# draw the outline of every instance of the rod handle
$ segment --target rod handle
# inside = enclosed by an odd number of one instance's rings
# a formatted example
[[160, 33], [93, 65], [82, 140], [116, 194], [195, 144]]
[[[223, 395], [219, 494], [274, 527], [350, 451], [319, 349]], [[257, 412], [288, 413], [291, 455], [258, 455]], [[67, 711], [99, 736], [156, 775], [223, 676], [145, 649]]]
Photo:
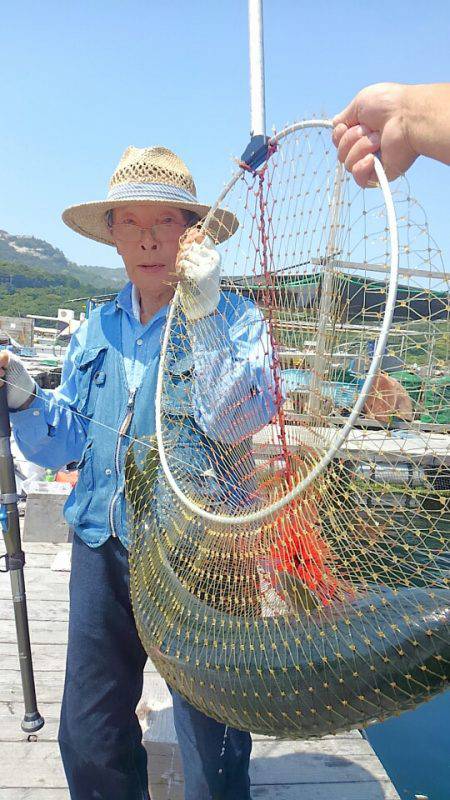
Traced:
[[7, 393], [6, 386], [4, 383], [0, 388], [0, 438], [5, 437], [10, 438], [11, 432], [10, 422], [9, 415], [9, 410], [7, 402]]

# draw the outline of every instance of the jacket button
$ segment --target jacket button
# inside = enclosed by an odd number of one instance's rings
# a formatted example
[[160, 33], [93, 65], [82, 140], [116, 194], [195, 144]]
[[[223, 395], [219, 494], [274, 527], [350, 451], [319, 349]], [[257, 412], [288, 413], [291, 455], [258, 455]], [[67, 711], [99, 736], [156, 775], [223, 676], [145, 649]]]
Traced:
[[110, 476], [112, 474], [112, 470], [110, 468], [106, 468], [105, 471], [105, 475]]
[[143, 341], [142, 338], [140, 338], [136, 340], [136, 344], [138, 345], [142, 345]]

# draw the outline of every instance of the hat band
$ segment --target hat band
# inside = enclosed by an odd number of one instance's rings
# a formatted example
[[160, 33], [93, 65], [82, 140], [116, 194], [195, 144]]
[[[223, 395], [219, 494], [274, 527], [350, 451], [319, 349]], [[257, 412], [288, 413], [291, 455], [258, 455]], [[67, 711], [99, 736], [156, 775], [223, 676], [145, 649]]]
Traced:
[[112, 201], [128, 199], [131, 201], [136, 200], [160, 200], [177, 201], [194, 203], [198, 202], [196, 197], [188, 191], [178, 187], [166, 184], [158, 183], [121, 183], [113, 186], [108, 193], [107, 199]]

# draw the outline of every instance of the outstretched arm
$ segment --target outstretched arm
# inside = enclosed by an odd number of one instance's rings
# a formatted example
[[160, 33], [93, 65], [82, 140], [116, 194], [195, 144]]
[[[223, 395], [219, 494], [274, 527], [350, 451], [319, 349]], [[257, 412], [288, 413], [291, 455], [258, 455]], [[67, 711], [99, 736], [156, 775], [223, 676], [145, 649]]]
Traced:
[[31, 400], [20, 404], [20, 408], [11, 412], [11, 422], [18, 447], [27, 459], [42, 466], [57, 469], [72, 461], [79, 461], [86, 441], [86, 433], [89, 422], [84, 416], [78, 413], [78, 400], [76, 378], [77, 360], [83, 346], [84, 330], [80, 330], [72, 337], [63, 367], [61, 385], [55, 390], [45, 390], [34, 385]]
[[345, 109], [334, 118], [333, 140], [338, 149], [338, 158], [353, 175], [359, 186], [366, 187], [377, 180], [373, 166], [373, 154], [379, 151], [388, 179], [393, 180], [408, 169], [420, 154], [450, 164], [450, 83], [409, 85], [393, 83], [380, 83], [366, 87], [359, 92]]

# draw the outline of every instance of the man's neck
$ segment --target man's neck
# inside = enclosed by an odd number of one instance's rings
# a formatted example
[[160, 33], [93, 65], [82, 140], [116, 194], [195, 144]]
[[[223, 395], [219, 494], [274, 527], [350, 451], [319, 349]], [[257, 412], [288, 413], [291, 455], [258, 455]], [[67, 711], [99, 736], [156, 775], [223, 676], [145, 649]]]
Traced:
[[164, 290], [157, 294], [147, 294], [141, 291], [139, 292], [140, 298], [140, 320], [142, 324], [146, 324], [160, 309], [167, 305], [172, 298], [174, 293], [173, 287], [165, 287]]

